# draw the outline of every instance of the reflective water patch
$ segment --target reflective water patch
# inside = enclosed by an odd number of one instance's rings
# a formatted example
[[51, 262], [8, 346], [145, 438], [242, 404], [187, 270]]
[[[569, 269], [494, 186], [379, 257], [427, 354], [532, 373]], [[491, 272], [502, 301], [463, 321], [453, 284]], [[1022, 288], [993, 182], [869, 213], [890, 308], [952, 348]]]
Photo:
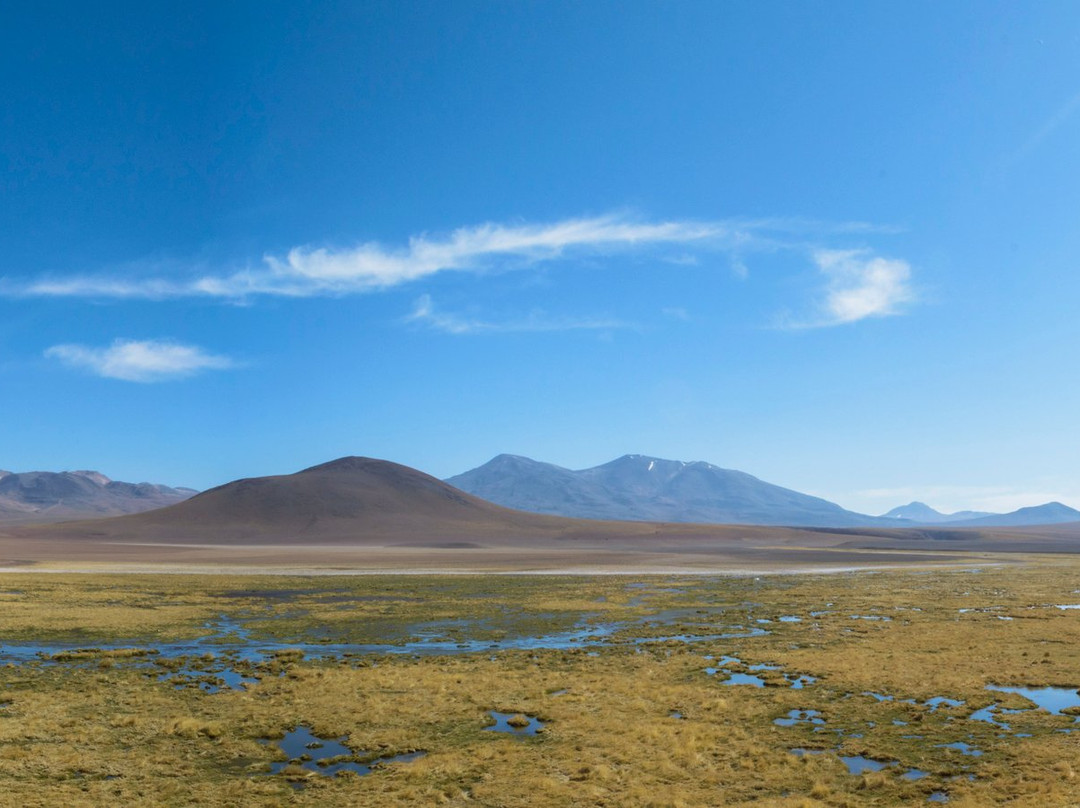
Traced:
[[316, 736], [310, 727], [299, 725], [280, 739], [260, 739], [260, 743], [276, 745], [290, 760], [271, 763], [269, 775], [283, 775], [289, 779], [294, 788], [302, 787], [304, 780], [315, 775], [333, 776], [345, 771], [361, 775], [367, 775], [380, 765], [414, 760], [425, 755], [422, 750], [396, 755], [379, 756], [360, 763], [356, 753], [345, 745], [348, 735], [335, 738]]
[[1036, 704], [1039, 708], [1056, 715], [1061, 715], [1064, 711], [1074, 707], [1080, 707], [1080, 697], [1076, 689], [1060, 687], [1044, 687], [1040, 688], [1013, 686], [987, 685], [987, 690], [1016, 694], [1021, 696]]
[[544, 723], [537, 718], [518, 713], [507, 713], [489, 710], [489, 714], [494, 721], [492, 725], [485, 727], [483, 730], [504, 733], [516, 736], [534, 736], [543, 729]]

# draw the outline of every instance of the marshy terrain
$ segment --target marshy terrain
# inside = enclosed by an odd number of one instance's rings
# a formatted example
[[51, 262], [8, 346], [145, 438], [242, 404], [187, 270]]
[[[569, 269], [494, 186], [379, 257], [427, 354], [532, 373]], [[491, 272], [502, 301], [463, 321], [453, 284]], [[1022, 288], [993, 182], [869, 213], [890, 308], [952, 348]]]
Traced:
[[1048, 806], [1080, 803], [1080, 563], [1046, 560], [977, 569], [762, 576], [311, 576], [8, 574], [0, 577], [0, 803], [14, 805], [362, 805], [831, 806], [931, 804]]

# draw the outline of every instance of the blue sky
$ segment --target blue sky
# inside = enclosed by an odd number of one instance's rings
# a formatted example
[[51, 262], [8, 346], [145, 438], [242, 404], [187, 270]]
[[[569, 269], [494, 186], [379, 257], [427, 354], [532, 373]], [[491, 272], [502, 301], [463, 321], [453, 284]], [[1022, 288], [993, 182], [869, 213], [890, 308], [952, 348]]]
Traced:
[[1080, 507], [1080, 317], [1080, 9], [1073, 3], [274, 3], [25, 4], [2, 12], [0, 58], [0, 467], [12, 470], [96, 468], [116, 478], [208, 487], [241, 476], [283, 473], [349, 453], [383, 457], [447, 477], [508, 451], [578, 469], [630, 452], [708, 461], [874, 513], [918, 497], [939, 508], [1011, 509], [1056, 498]]

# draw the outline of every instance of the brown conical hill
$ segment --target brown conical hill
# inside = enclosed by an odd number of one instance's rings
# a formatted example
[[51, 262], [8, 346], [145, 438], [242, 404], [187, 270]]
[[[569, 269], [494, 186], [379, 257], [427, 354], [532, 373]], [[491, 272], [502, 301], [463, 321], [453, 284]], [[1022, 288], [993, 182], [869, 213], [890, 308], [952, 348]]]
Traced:
[[360, 520], [370, 523], [388, 516], [396, 519], [405, 514], [423, 514], [442, 519], [468, 519], [483, 513], [487, 504], [419, 471], [390, 462], [361, 457], [345, 457], [291, 474], [238, 480], [208, 491], [194, 498], [182, 509], [171, 508], [154, 515], [167, 520], [191, 520], [203, 523], [233, 522], [242, 524], [288, 526], [291, 530], [304, 529], [321, 521]]
[[506, 533], [515, 535], [548, 534], [566, 526], [568, 521], [505, 509], [465, 493], [425, 473], [392, 462], [362, 457], [345, 457], [291, 474], [237, 480], [204, 492], [174, 506], [131, 516], [52, 526], [50, 535], [122, 540], [236, 542], [339, 542], [457, 540]]

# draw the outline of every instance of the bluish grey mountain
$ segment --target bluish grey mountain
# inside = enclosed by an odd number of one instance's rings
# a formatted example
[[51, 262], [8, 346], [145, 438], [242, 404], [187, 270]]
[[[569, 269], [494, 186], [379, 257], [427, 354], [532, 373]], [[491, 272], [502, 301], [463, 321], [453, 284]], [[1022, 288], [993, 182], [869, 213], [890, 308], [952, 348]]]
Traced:
[[1016, 511], [1003, 514], [972, 511], [962, 511], [950, 514], [943, 514], [920, 502], [914, 502], [890, 510], [884, 517], [897, 519], [900, 526], [907, 526], [913, 522], [922, 525], [933, 525], [948, 524], [952, 527], [994, 527], [1047, 525], [1080, 522], [1080, 512], [1059, 502], [1052, 502], [1037, 506], [1022, 508]]
[[488, 501], [504, 506], [536, 513], [583, 518], [611, 519], [610, 492], [602, 485], [586, 479], [579, 472], [515, 455], [501, 454], [482, 466], [446, 480], [451, 485]]
[[1048, 525], [1080, 522], [1080, 511], [1058, 502], [1050, 502], [1042, 505], [1022, 508], [1006, 514], [994, 514], [983, 517], [952, 522], [949, 526], [964, 527], [996, 527]]
[[11, 523], [48, 522], [120, 515], [141, 512], [171, 505], [189, 498], [197, 492], [187, 488], [176, 488], [148, 483], [131, 483], [112, 480], [99, 472], [86, 470], [65, 472], [26, 472], [22, 473], [0, 472], [0, 522]]
[[828, 527], [873, 526], [897, 526], [900, 520], [869, 516], [848, 511], [837, 504], [762, 481], [744, 472], [720, 468], [705, 462], [682, 462], [637, 455], [624, 456], [601, 466], [576, 471], [514, 455], [499, 455], [484, 465], [448, 479], [448, 483], [478, 497], [510, 508], [568, 517], [617, 520]]
[[914, 501], [906, 505], [897, 507], [884, 514], [883, 518], [903, 519], [923, 524], [943, 524], [998, 515], [988, 512], [972, 511], [968, 510], [947, 514], [940, 512], [924, 503], [918, 501]]

